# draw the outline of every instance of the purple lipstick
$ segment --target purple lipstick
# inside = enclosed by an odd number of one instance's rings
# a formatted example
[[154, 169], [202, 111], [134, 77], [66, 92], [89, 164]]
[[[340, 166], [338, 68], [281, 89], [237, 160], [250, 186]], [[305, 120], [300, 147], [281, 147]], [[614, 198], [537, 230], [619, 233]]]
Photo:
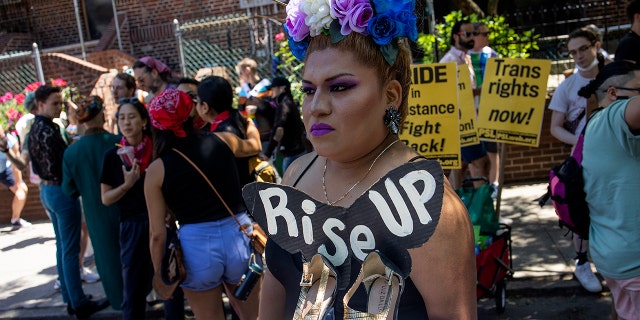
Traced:
[[316, 123], [311, 126], [311, 133], [312, 135], [317, 137], [325, 135], [335, 130], [333, 127], [327, 124], [323, 123]]

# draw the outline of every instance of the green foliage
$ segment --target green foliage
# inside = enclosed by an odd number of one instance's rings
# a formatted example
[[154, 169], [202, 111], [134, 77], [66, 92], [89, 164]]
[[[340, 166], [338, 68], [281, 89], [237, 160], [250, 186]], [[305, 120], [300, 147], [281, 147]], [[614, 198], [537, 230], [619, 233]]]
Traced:
[[456, 21], [466, 19], [472, 22], [485, 22], [489, 31], [489, 41], [490, 45], [501, 57], [516, 58], [525, 58], [529, 57], [531, 52], [539, 49], [537, 41], [540, 35], [535, 33], [535, 29], [526, 30], [521, 33], [516, 33], [515, 30], [511, 29], [504, 16], [495, 16], [480, 18], [475, 14], [464, 17], [461, 11], [453, 11], [444, 17], [444, 22], [436, 25], [436, 34], [420, 34], [417, 41], [417, 45], [422, 49], [425, 54], [423, 60], [424, 63], [428, 63], [437, 62], [435, 51], [436, 45], [439, 59], [443, 56], [450, 47], [450, 31]]
[[301, 90], [301, 85], [300, 81], [304, 64], [292, 55], [288, 42], [283, 36], [278, 42], [279, 47], [276, 56], [280, 59], [281, 63], [279, 67], [284, 73], [291, 84], [292, 95], [296, 101], [301, 104], [303, 100], [304, 96]]

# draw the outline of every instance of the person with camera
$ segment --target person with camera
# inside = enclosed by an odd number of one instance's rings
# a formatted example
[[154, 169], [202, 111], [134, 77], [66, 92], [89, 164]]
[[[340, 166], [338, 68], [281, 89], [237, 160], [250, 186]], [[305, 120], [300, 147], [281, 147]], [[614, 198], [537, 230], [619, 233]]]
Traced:
[[[261, 149], [231, 133], [223, 132], [210, 133], [194, 129], [192, 116], [193, 102], [189, 95], [181, 91], [169, 89], [159, 94], [149, 105], [150, 121], [154, 131], [153, 148], [153, 159], [147, 170], [144, 186], [150, 226], [150, 251], [156, 277], [160, 275], [166, 239], [165, 218], [167, 208], [173, 212], [179, 225], [178, 233], [186, 275], [181, 287], [197, 319], [223, 319], [223, 311], [220, 303], [223, 285], [227, 293], [234, 292], [238, 283], [248, 267], [252, 253], [248, 238], [238, 224], [243, 225], [248, 233], [252, 232], [251, 223], [242, 199], [235, 157], [250, 156], [259, 153]], [[241, 319], [257, 319], [259, 288], [254, 288], [246, 302], [229, 295], [230, 303]], [[202, 104], [199, 96], [195, 107], [200, 113]], [[236, 218], [230, 216], [230, 209]]]

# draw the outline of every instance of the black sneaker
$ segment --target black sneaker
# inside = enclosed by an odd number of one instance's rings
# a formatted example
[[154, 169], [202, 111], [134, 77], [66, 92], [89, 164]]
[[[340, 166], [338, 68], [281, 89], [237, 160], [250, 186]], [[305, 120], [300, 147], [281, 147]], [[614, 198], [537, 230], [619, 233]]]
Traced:
[[75, 309], [75, 314], [78, 319], [86, 319], [95, 313], [109, 307], [110, 303], [106, 298], [99, 300], [95, 301], [91, 300], [90, 301]]

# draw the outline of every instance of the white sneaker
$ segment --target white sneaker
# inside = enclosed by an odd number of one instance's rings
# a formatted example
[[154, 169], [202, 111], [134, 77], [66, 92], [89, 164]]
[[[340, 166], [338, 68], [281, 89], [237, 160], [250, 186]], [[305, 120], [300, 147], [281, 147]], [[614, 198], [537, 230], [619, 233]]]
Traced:
[[495, 200], [496, 199], [498, 194], [499, 185], [498, 183], [494, 183], [491, 185], [493, 189], [492, 195], [491, 193], [491, 198]]
[[81, 269], [80, 267], [80, 275], [82, 280], [87, 283], [94, 283], [100, 280], [100, 276], [96, 273], [92, 273], [90, 269], [86, 267], [82, 267]]
[[54, 290], [59, 291], [61, 290], [61, 284], [59, 280], [57, 279], [54, 284], [53, 288]]
[[28, 227], [32, 225], [33, 224], [21, 218], [17, 219], [19, 220], [13, 221], [12, 220], [11, 224], [14, 229], [18, 229], [22, 227]]
[[579, 266], [576, 261], [575, 271], [574, 272], [575, 276], [583, 287], [588, 291], [596, 293], [602, 291], [602, 286], [600, 281], [595, 275], [592, 270], [589, 262], [585, 262], [585, 263]]

